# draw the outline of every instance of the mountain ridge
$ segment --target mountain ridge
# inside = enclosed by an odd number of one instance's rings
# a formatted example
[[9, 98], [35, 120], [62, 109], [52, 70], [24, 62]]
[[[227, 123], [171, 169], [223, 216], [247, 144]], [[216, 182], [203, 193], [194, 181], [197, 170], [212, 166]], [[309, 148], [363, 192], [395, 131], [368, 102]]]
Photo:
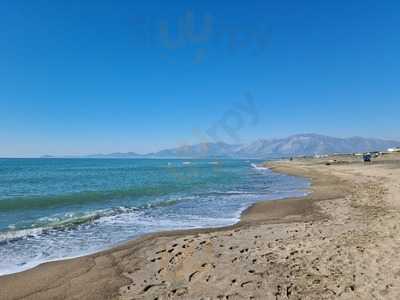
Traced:
[[166, 149], [160, 151], [147, 154], [138, 154], [133, 152], [89, 155], [84, 157], [97, 158], [257, 158], [261, 159], [268, 158], [274, 158], [294, 156], [307, 156], [340, 153], [349, 153], [375, 151], [382, 151], [392, 147], [400, 147], [400, 141], [372, 138], [365, 138], [357, 136], [346, 138], [340, 138], [311, 133], [291, 135], [285, 138], [263, 139], [257, 139], [256, 141], [246, 144], [231, 144], [220, 142], [201, 143], [192, 145], [184, 145], [179, 147]]

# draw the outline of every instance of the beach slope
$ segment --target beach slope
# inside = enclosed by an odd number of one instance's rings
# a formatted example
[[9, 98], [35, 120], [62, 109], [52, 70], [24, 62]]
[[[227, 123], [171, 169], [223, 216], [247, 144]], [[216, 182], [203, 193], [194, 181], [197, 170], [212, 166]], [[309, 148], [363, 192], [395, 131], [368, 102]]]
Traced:
[[400, 292], [400, 233], [399, 229], [400, 211], [400, 156], [388, 155], [367, 165], [352, 156], [331, 157], [323, 159], [303, 159], [270, 163], [269, 167], [278, 172], [311, 178], [311, 194], [305, 198], [263, 202], [254, 205], [244, 212], [240, 223], [226, 228], [169, 232], [150, 235], [107, 251], [80, 258], [43, 264], [31, 270], [16, 274], [0, 277], [0, 299], [216, 299], [398, 299]]

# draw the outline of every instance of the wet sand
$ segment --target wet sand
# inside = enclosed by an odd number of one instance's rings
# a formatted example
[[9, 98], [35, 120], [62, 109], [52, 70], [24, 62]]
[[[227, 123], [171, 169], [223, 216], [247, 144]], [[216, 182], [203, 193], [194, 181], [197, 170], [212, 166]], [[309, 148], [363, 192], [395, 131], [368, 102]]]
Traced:
[[240, 222], [233, 226], [217, 229], [188, 230], [154, 234], [127, 243], [117, 248], [80, 258], [43, 264], [33, 269], [21, 273], [0, 277], [0, 299], [235, 299], [400, 299], [400, 234], [399, 230], [400, 210], [400, 155], [390, 155], [376, 160], [371, 164], [360, 163], [359, 158], [349, 157], [333, 157], [322, 159], [301, 159], [271, 163], [267, 165], [278, 172], [307, 177], [312, 181], [311, 194], [304, 198], [262, 202], [254, 205], [244, 212]]

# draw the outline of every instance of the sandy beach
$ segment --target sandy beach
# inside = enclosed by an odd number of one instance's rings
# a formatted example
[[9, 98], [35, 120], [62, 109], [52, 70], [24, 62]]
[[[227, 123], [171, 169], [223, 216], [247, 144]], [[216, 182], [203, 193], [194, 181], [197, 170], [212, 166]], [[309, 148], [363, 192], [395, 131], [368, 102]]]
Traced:
[[262, 202], [252, 206], [244, 212], [238, 224], [224, 228], [180, 231], [161, 233], [146, 236], [107, 251], [84, 257], [44, 264], [24, 272], [0, 277], [0, 299], [164, 299], [400, 299], [400, 234], [399, 230], [400, 206], [400, 155], [393, 154], [378, 158], [369, 164], [362, 163], [360, 158], [350, 156], [330, 157], [322, 159], [299, 159], [269, 163], [267, 166], [277, 172], [310, 178], [312, 184], [309, 197]]

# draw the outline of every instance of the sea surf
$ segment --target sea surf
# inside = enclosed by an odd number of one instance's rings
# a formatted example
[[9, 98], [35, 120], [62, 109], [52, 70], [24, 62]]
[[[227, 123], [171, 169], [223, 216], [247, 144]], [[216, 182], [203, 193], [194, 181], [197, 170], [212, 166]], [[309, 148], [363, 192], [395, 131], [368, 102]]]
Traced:
[[239, 220], [241, 212], [255, 202], [304, 195], [309, 185], [307, 180], [275, 173], [266, 168], [260, 166], [261, 161], [236, 160], [122, 159], [0, 159], [0, 276], [25, 270], [44, 262], [85, 255], [109, 248], [126, 241], [148, 233], [169, 230], [227, 226], [235, 223]]

